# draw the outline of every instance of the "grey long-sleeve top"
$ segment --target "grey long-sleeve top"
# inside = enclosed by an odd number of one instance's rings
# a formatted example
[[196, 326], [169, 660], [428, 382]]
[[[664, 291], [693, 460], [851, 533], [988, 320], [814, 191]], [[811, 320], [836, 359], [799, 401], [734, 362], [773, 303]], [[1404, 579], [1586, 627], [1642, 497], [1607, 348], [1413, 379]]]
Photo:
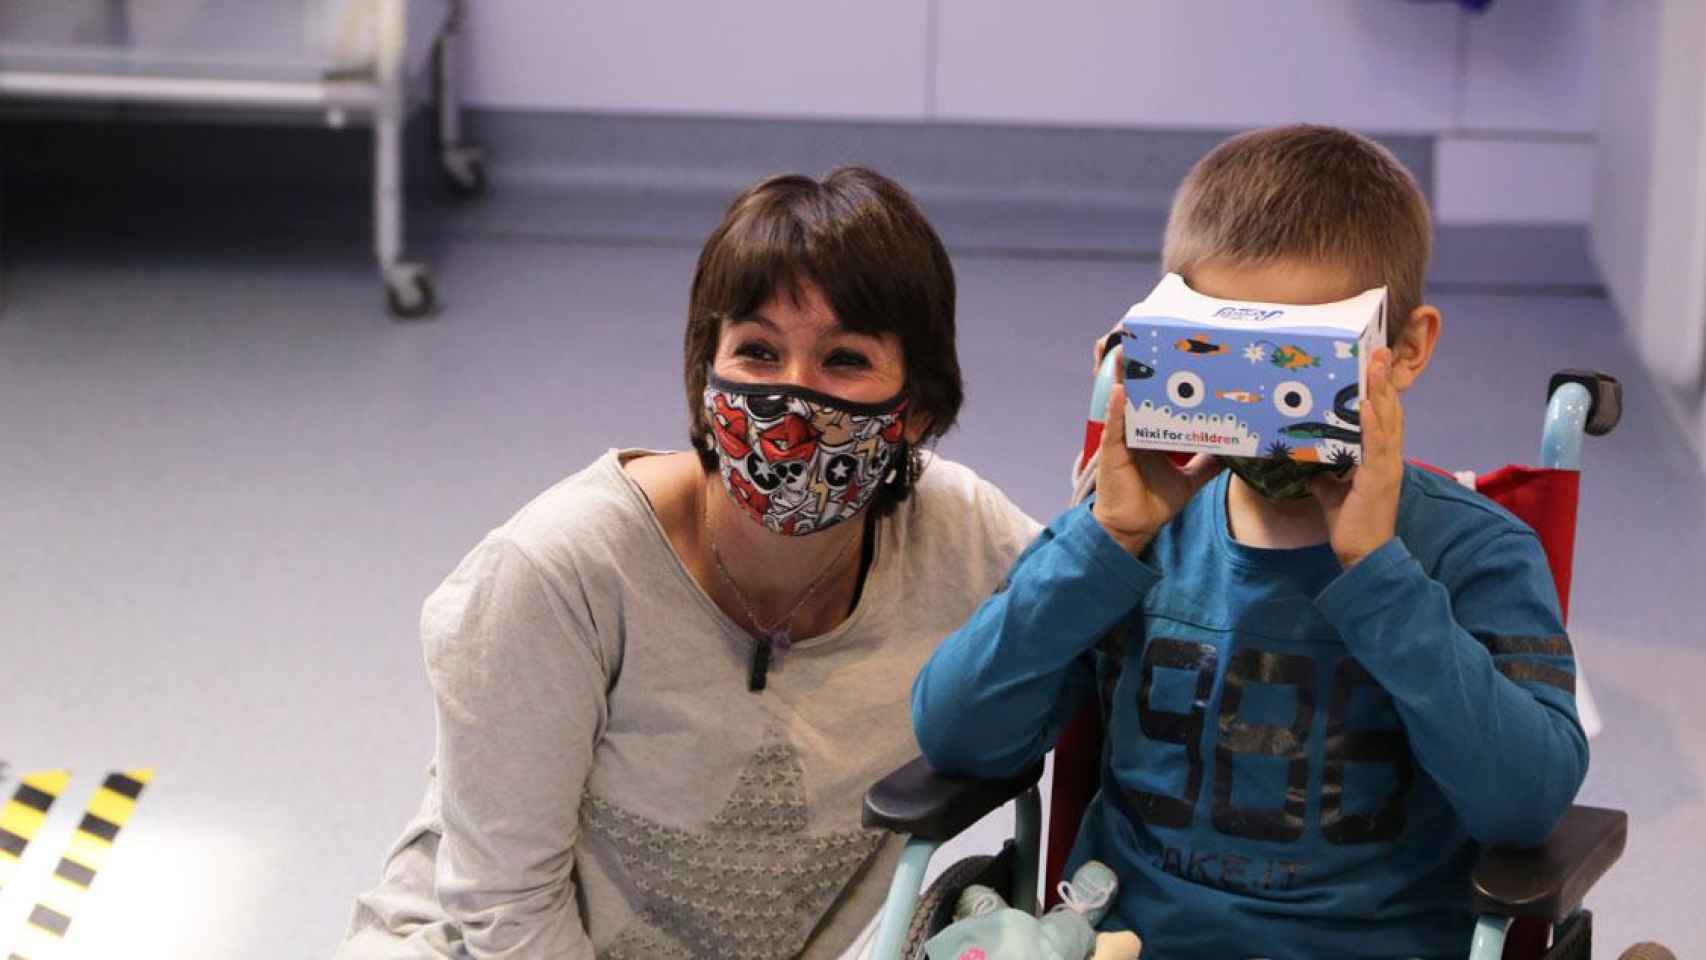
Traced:
[[832, 633], [800, 642], [771, 668], [767, 689], [753, 694], [745, 686], [752, 640], [701, 591], [677, 558], [640, 490], [620, 467], [633, 452], [613, 452], [544, 493], [481, 542], [427, 600], [421, 620], [426, 663], [437, 701], [438, 744], [423, 806], [392, 850], [380, 887], [360, 897], [340, 958], [418, 957], [533, 958], [829, 958], [840, 954], [879, 909], [899, 844], [858, 824], [867, 786], [916, 754], [907, 701], [911, 681], [939, 641], [992, 593], [1039, 526], [971, 470], [938, 458], [925, 469], [913, 497], [878, 525], [874, 559], [857, 609]]

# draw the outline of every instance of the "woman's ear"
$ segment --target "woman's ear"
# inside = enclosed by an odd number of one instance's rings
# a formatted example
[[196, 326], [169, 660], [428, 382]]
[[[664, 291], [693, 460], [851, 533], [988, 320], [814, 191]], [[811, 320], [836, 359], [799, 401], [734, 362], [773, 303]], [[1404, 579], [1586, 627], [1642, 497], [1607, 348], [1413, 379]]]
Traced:
[[1442, 315], [1435, 306], [1424, 304], [1413, 309], [1402, 334], [1393, 345], [1392, 375], [1394, 384], [1399, 391], [1406, 390], [1425, 370], [1432, 358], [1442, 326]]
[[912, 447], [919, 447], [934, 420], [929, 415], [921, 413], [915, 414], [909, 412], [905, 418], [904, 438]]

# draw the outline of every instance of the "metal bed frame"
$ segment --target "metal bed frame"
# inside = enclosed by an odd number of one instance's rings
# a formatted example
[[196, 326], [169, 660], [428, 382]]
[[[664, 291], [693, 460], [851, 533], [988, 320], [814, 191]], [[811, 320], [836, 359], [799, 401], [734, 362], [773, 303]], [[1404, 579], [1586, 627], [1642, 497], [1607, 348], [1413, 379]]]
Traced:
[[[438, 297], [427, 265], [404, 258], [403, 128], [411, 106], [412, 79], [429, 72], [435, 82], [437, 158], [447, 184], [458, 195], [473, 196], [485, 190], [486, 178], [480, 150], [463, 142], [460, 111], [459, 42], [464, 23], [464, 0], [317, 0], [322, 16], [316, 21], [316, 0], [180, 0], [176, 13], [200, 15], [207, 26], [190, 43], [163, 47], [140, 31], [129, 0], [7, 0], [11, 15], [0, 9], [0, 101], [104, 103], [318, 117], [335, 129], [355, 119], [370, 122], [373, 130], [373, 247], [391, 313], [400, 318], [418, 318], [433, 312]], [[355, 60], [340, 63], [330, 43], [297, 40], [287, 49], [233, 49], [221, 32], [264, 33], [281, 17], [299, 15], [304, 25], [329, 26], [335, 21], [361, 45]], [[83, 18], [70, 36], [66, 31], [67, 16]], [[151, 2], [151, 15], [169, 6]]]

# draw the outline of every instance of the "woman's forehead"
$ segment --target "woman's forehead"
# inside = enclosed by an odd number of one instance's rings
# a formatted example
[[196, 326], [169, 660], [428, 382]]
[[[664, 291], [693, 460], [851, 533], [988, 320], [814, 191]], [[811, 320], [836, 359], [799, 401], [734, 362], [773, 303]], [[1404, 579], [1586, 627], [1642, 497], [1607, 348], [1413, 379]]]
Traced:
[[893, 333], [886, 331], [859, 331], [844, 325], [830, 306], [819, 298], [816, 303], [794, 302], [785, 297], [777, 297], [767, 302], [750, 314], [728, 318], [726, 329], [736, 329], [751, 326], [773, 335], [780, 336], [801, 332], [816, 336], [843, 336], [880, 340], [899, 339]]
[[756, 310], [754, 319], [761, 319], [775, 326], [787, 325], [794, 326], [802, 325], [824, 329], [841, 327], [840, 319], [819, 286], [809, 279], [801, 279], [793, 283], [780, 285]]

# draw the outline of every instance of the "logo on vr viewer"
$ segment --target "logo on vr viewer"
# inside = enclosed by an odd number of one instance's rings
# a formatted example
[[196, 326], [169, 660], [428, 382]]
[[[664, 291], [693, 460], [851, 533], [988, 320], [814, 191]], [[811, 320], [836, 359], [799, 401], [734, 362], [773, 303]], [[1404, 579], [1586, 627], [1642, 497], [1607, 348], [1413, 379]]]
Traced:
[[1148, 399], [1135, 408], [1128, 401], [1126, 413], [1126, 441], [1128, 446], [1191, 451], [1212, 447], [1218, 452], [1243, 456], [1256, 455], [1260, 448], [1260, 439], [1245, 422], [1234, 416], [1214, 414], [1175, 413], [1170, 406], [1157, 407]]
[[1282, 315], [1285, 311], [1281, 309], [1265, 310], [1253, 307], [1238, 307], [1228, 306], [1220, 309], [1212, 315], [1217, 319], [1225, 319], [1262, 322], [1272, 320]]
[[1182, 431], [1164, 428], [1154, 428], [1139, 426], [1134, 426], [1131, 432], [1133, 436], [1143, 440], [1182, 443], [1214, 444], [1233, 443], [1238, 442], [1238, 436], [1198, 430]]

